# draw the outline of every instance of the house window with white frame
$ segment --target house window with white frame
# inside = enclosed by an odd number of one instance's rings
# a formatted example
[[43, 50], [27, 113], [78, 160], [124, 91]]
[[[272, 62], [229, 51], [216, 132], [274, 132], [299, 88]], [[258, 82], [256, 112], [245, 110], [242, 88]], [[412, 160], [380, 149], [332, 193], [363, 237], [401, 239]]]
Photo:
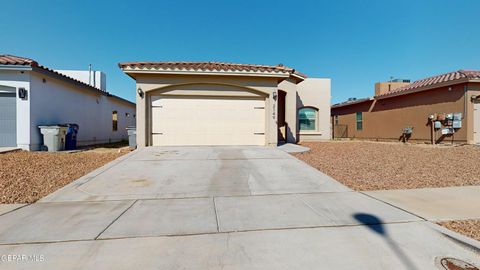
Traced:
[[316, 131], [317, 129], [317, 119], [318, 111], [314, 108], [301, 108], [299, 111], [299, 127], [300, 131]]

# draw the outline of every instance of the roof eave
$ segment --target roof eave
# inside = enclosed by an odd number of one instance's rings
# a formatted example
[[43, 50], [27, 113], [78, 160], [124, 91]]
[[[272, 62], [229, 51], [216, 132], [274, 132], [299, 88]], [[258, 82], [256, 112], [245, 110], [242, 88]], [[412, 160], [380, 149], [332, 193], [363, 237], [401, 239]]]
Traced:
[[261, 77], [284, 78], [290, 77], [290, 73], [286, 72], [256, 72], [234, 71], [207, 71], [185, 70], [162, 70], [154, 69], [156, 70], [142, 69], [136, 69], [128, 68], [123, 67], [125, 68], [121, 68], [126, 74], [132, 77], [135, 74], [151, 74], [174, 75], [209, 75], [232, 76], [240, 76]]
[[383, 95], [373, 97], [378, 100], [395, 97], [403, 95], [406, 95], [420, 92], [434, 89], [458, 84], [463, 83], [465, 83], [473, 81], [473, 80], [466, 78], [462, 78], [457, 80], [444, 82], [431, 85], [417, 88], [418, 89], [408, 90], [405, 92], [402, 91], [394, 93]]
[[3, 65], [4, 64], [0, 65], [0, 70], [13, 70], [28, 71], [32, 70], [32, 66], [30, 65], [13, 65], [9, 64]]
[[372, 101], [375, 99], [372, 97], [368, 97], [370, 98], [366, 98], [350, 102], [343, 103], [337, 104], [332, 105], [331, 108], [332, 109], [344, 107], [352, 105], [360, 104], [366, 102]]
[[298, 80], [298, 82], [304, 81], [306, 78], [306, 77], [293, 73], [291, 73], [290, 76]]

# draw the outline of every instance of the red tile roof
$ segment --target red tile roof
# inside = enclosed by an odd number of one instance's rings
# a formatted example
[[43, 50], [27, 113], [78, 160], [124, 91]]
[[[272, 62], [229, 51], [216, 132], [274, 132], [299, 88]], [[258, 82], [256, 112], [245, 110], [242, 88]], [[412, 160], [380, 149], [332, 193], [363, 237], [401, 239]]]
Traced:
[[16, 56], [5, 54], [1, 55], [0, 56], [0, 64], [5, 65], [27, 65], [38, 66], [38, 63], [35, 61], [31, 59], [23, 57]]
[[290, 68], [280, 64], [275, 66], [250, 64], [241, 64], [221, 62], [125, 62], [123, 63], [119, 63], [119, 67], [123, 69], [133, 69], [166, 70], [171, 71], [175, 70], [186, 71], [228, 71], [251, 72], [262, 72], [275, 73], [294, 74], [301, 77], [306, 78], [307, 76]]
[[96, 91], [102, 94], [116, 98], [129, 103], [133, 103], [127, 100], [92, 86], [81, 81], [73, 78], [44, 66], [38, 64], [38, 62], [32, 59], [23, 57], [6, 54], [2, 54], [0, 57], [0, 65], [10, 65], [14, 66], [16, 65], [36, 67], [42, 70], [44, 70], [54, 75], [68, 80], [74, 83], [80, 84]]
[[419, 91], [426, 89], [430, 89], [436, 85], [444, 83], [455, 83], [455, 81], [460, 81], [476, 80], [480, 79], [480, 71], [470, 70], [459, 70], [431, 77], [415, 81], [412, 83], [402, 87], [397, 88], [376, 97], [385, 97], [393, 95], [401, 95]]

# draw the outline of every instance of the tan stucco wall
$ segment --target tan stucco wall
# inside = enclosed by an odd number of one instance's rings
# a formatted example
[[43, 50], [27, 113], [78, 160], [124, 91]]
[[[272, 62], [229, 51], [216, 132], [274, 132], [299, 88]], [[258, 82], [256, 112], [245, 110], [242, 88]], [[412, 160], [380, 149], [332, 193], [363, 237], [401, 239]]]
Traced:
[[294, 78], [288, 78], [283, 81], [278, 85], [278, 89], [282, 91], [286, 92], [285, 101], [285, 123], [287, 124], [286, 133], [287, 142], [291, 143], [295, 143], [298, 141], [297, 128], [298, 123], [297, 116], [297, 91], [298, 87], [297, 82]]
[[379, 95], [384, 94], [390, 91], [404, 86], [409, 84], [411, 83], [399, 82], [379, 82], [375, 83], [375, 96]]
[[151, 145], [151, 117], [150, 106], [151, 102], [150, 97], [153, 95], [165, 94], [205, 96], [240, 96], [244, 97], [253, 96], [263, 96], [265, 99], [265, 120], [266, 145], [277, 145], [276, 105], [272, 94], [277, 91], [278, 78], [268, 77], [232, 76], [192, 75], [174, 75], [152, 74], [137, 74], [133, 75], [137, 82], [136, 89], [140, 88], [146, 93], [142, 99], [137, 93], [137, 145], [140, 147]]
[[[298, 141], [321, 140], [327, 140], [331, 139], [330, 109], [331, 97], [331, 80], [326, 78], [308, 78], [297, 85], [297, 110], [303, 107], [315, 107], [318, 111], [317, 126], [317, 130], [312, 132], [298, 131]], [[294, 113], [298, 118], [298, 112]]]
[[[473, 125], [472, 115], [473, 111], [473, 107], [469, 97], [476, 91], [468, 91], [467, 100], [467, 107], [465, 111], [465, 84], [460, 84], [452, 86], [434, 89], [413, 94], [366, 102], [332, 109], [332, 116], [338, 115], [339, 125], [346, 125], [348, 128], [348, 138], [388, 140], [400, 140], [402, 133], [402, 129], [409, 126], [414, 127], [413, 133], [410, 139], [412, 141], [430, 142], [431, 138], [431, 130], [428, 119], [428, 116], [435, 113], [455, 113], [459, 112], [463, 113], [462, 128], [457, 130], [453, 138], [454, 141], [471, 143], [473, 139], [472, 129]], [[356, 112], [363, 112], [363, 130], [359, 131], [356, 130]], [[442, 136], [440, 129], [437, 132], [437, 140], [448, 142], [452, 140], [452, 136]], [[467, 88], [472, 89], [473, 85]]]

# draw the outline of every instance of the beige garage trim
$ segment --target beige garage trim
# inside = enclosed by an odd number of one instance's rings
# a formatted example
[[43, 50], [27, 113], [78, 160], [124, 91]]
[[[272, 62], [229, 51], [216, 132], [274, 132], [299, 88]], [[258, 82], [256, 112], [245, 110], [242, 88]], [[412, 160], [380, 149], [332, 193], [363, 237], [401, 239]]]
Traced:
[[152, 146], [194, 145], [265, 145], [265, 125], [265, 98], [218, 97], [211, 97], [179, 96], [175, 97], [169, 96], [152, 96]]

